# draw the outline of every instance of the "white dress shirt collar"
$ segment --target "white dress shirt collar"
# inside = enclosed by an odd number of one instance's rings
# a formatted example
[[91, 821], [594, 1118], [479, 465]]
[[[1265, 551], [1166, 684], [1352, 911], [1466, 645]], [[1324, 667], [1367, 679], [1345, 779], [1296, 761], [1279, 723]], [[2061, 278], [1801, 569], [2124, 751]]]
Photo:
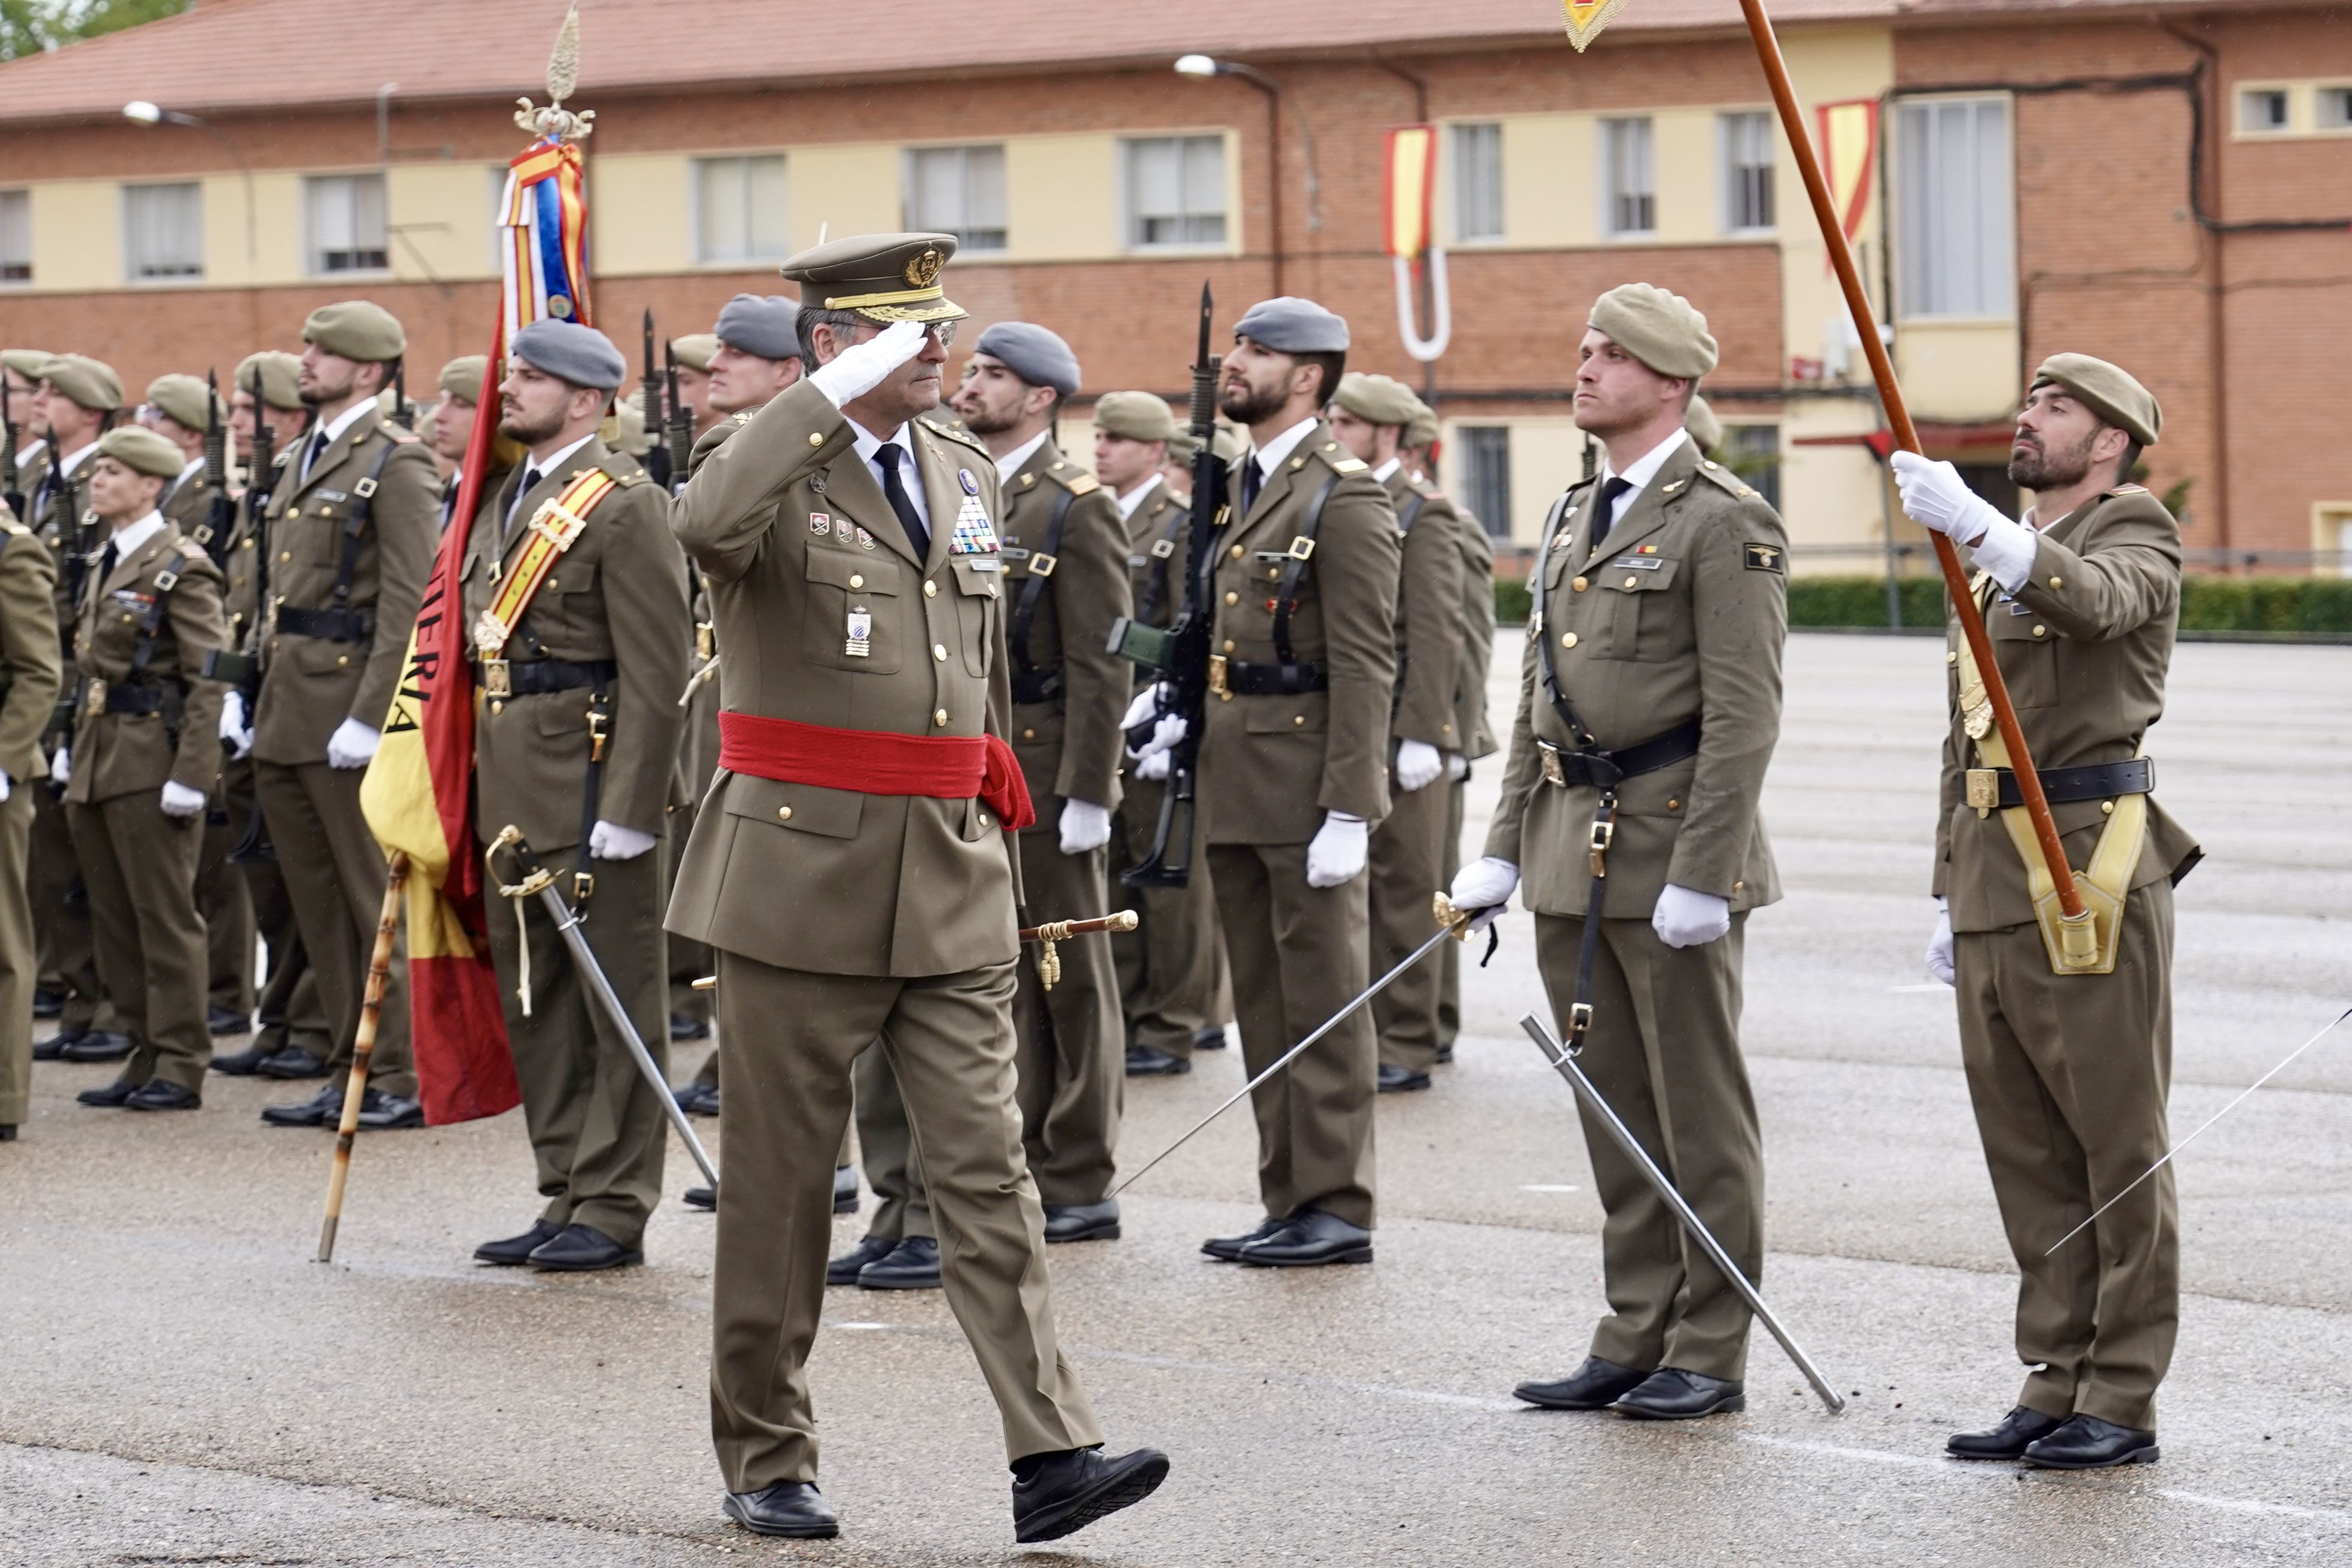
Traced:
[[884, 472], [876, 456], [884, 446], [897, 446], [904, 453], [898, 463], [902, 482], [916, 511], [928, 529], [931, 525], [925, 484], [921, 483], [907, 426], [903, 424], [887, 436], [877, 436], [844, 416], [853, 433], [855, 452], [864, 460], [878, 487], [884, 483]]
[[506, 520], [510, 526], [518, 508], [533, 485], [526, 482], [535, 474], [541, 480], [558, 470], [582, 447], [595, 436], [595, 430], [560, 448], [544, 460], [526, 455], [514, 497], [510, 500]]
[[98, 443], [94, 441], [72, 452], [60, 457], [57, 465], [57, 472], [68, 476], [72, 475], [85, 460], [94, 454]]
[[1041, 430], [1036, 436], [1012, 452], [994, 459], [1001, 482], [1009, 482], [1048, 437], [1050, 431]]
[[152, 510], [142, 518], [114, 531], [110, 542], [115, 552], [116, 562], [118, 565], [142, 548], [164, 526], [165, 521], [160, 510]]
[[1402, 467], [1402, 458], [1393, 457], [1373, 469], [1371, 477], [1375, 480], [1383, 483]]
[[373, 416], [377, 406], [374, 398], [362, 398], [331, 420], [324, 423], [325, 444], [331, 444], [362, 418]]
[[1290, 454], [1314, 429], [1318, 417], [1310, 416], [1282, 433], [1254, 452], [1252, 456], [1259, 469], [1261, 482], [1271, 479], [1275, 471]]
[[1605, 521], [1612, 526], [1653, 480], [1668, 459], [1674, 456], [1689, 438], [1686, 430], [1678, 426], [1672, 435], [1629, 465], [1622, 476], [1612, 473], [1605, 460], [1601, 471], [1602, 486], [1612, 478], [1622, 478], [1629, 487], [1616, 497], [1612, 510]]
[[167, 499], [177, 494], [190, 480], [202, 471], [205, 465], [205, 459], [199, 456], [185, 465], [180, 474], [166, 489], [164, 494]]
[[1154, 488], [1163, 482], [1160, 474], [1154, 473], [1132, 489], [1116, 498], [1123, 521], [1130, 520], [1135, 512], [1150, 497]]

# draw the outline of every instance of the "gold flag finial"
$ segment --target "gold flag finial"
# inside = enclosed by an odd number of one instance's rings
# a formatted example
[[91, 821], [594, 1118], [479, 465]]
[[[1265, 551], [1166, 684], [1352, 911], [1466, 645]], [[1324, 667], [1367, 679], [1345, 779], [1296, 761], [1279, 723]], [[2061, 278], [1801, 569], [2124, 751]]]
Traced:
[[1583, 52], [1627, 0], [1562, 0], [1566, 31], [1569, 39], [1580, 53]]
[[578, 6], [573, 0], [560, 28], [547, 67], [545, 81], [551, 101], [545, 109], [535, 108], [528, 97], [520, 98], [514, 120], [519, 128], [536, 136], [562, 141], [582, 141], [593, 132], [593, 110], [573, 111], [563, 109], [563, 101], [577, 92], [580, 59]]

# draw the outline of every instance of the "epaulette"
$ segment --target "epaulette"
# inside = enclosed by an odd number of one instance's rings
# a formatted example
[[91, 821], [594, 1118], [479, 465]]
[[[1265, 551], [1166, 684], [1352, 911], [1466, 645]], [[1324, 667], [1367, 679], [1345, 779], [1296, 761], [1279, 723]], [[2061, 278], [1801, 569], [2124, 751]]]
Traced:
[[737, 411], [730, 416], [731, 423], [740, 427], [748, 425], [757, 410], [747, 409]]
[[189, 539], [182, 538], [176, 542], [176, 549], [183, 558], [189, 561], [209, 561], [209, 556], [204, 548]]
[[599, 465], [600, 470], [614, 480], [616, 487], [625, 489], [646, 481], [647, 477], [636, 458], [625, 453], [610, 452]]
[[382, 434], [396, 445], [420, 444], [420, 438], [414, 433], [398, 425], [385, 416], [378, 416], [375, 431]]
[[1758, 497], [1759, 492], [1730, 470], [1710, 459], [1701, 461], [1700, 469], [1701, 476], [1710, 480], [1736, 498], [1743, 500]]
[[2112, 487], [2107, 493], [2116, 496], [2149, 493], [2146, 487], [2134, 483], [2126, 482]]
[[7, 515], [5, 507], [0, 507], [0, 531], [13, 536], [27, 536], [33, 531], [12, 515]]
[[1074, 496], [1083, 496], [1100, 489], [1099, 482], [1093, 475], [1075, 467], [1066, 459], [1060, 459], [1050, 465], [1047, 472], [1049, 477], [1061, 485]]
[[[985, 457], [989, 457], [987, 449], [978, 437], [961, 426], [951, 426], [925, 420], [919, 420], [928, 432], [934, 436], [961, 444]], [[992, 467], [994, 458], [989, 458]]]

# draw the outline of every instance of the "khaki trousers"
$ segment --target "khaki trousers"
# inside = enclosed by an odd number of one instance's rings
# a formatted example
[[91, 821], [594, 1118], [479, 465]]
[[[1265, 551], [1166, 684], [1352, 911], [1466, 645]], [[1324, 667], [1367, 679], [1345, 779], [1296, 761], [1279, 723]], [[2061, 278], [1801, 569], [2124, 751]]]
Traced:
[[[1360, 875], [1334, 889], [1314, 889], [1306, 882], [1307, 845], [1216, 845], [1208, 853], [1221, 916], [1245, 1070], [1253, 1078], [1356, 997], [1366, 988], [1369, 936], [1367, 877]], [[1266, 1214], [1282, 1219], [1309, 1205], [1367, 1229], [1376, 1223], [1373, 1140], [1378, 1056], [1376, 1037], [1368, 1012], [1360, 1010], [1252, 1095], [1259, 1135], [1259, 1184]]]
[[[1665, 946], [1645, 919], [1603, 919], [1591, 995], [1594, 1015], [1579, 1061], [1593, 1084], [1750, 1280], [1760, 1288], [1763, 1256], [1762, 1161], [1757, 1115], [1738, 1039], [1745, 913], [1733, 915], [1730, 932], [1712, 942], [1679, 950]], [[1751, 1313], [1722, 1274], [1689, 1237], [1663, 1199], [1579, 1101], [1588, 1151], [1605, 1216], [1602, 1241], [1609, 1314], [1596, 1329], [1590, 1353], [1637, 1369], [1667, 1366], [1723, 1379], [1742, 1378]], [[1582, 918], [1537, 915], [1538, 964], [1556, 1018], [1563, 1022], [1574, 999]]]
[[[660, 1199], [668, 1127], [660, 1102], [537, 896], [531, 896], [489, 910], [489, 939], [541, 1195], [550, 1200], [541, 1217], [553, 1226], [589, 1225], [626, 1247], [639, 1247], [647, 1219]], [[596, 887], [582, 932], [657, 1065], [667, 1064], [667, 956], [661, 921], [668, 880], [667, 843], [632, 860], [590, 862]], [[541, 855], [561, 889], [569, 889], [584, 846]], [[530, 947], [531, 1015], [523, 1016], [517, 989], [521, 942]]]
[[[1436, 1040], [1440, 1050], [1451, 1048], [1459, 1037], [1461, 1024], [1460, 998], [1462, 952], [1466, 943], [1448, 942], [1439, 950], [1439, 975], [1436, 1008]], [[1467, 782], [1444, 778], [1429, 787], [1446, 791], [1445, 826], [1442, 845], [1441, 888], [1449, 889], [1462, 866], [1461, 847]]]
[[19, 781], [18, 787], [33, 797], [35, 813], [29, 839], [28, 886], [37, 934], [38, 971], [44, 986], [63, 997], [63, 1009], [58, 1021], [61, 1030], [124, 1027], [108, 1006], [95, 956], [93, 926], [87, 889], [76, 854], [64, 802], [42, 781]]
[[1181, 889], [1132, 888], [1118, 880], [1118, 873], [1146, 859], [1152, 848], [1166, 788], [1165, 782], [1138, 779], [1130, 773], [1124, 781], [1125, 796], [1115, 816], [1107, 878], [1111, 909], [1137, 910], [1141, 921], [1136, 932], [1113, 939], [1110, 944], [1129, 1042], [1189, 1059], [1197, 1032], [1222, 1022], [1217, 994], [1217, 912], [1205, 851], [1206, 819], [1196, 812], [1188, 884]]
[[866, 1183], [878, 1200], [866, 1233], [888, 1239], [935, 1238], [937, 1234], [900, 1089], [886, 1051], [877, 1041], [858, 1055], [851, 1067], [857, 1144]]
[[238, 867], [245, 878], [257, 928], [267, 953], [268, 972], [256, 1004], [256, 1046], [275, 1050], [296, 1045], [324, 1059], [333, 1053], [333, 1037], [293, 913], [291, 900], [275, 858], [247, 862]]
[[920, 979], [837, 976], [785, 970], [720, 951], [719, 1001], [725, 1082], [720, 1125], [728, 1166], [719, 1202], [713, 1310], [712, 1428], [726, 1487], [738, 1493], [817, 1477], [818, 1447], [804, 1364], [820, 1317], [832, 1224], [833, 1165], [849, 1110], [851, 1061], [877, 1039], [898, 1081], [940, 1224], [944, 1292], [1000, 1407], [1008, 1458], [1098, 1444], [1103, 1437], [1080, 1382], [1059, 1349], [1049, 1289], [1041, 1205], [1024, 1163], [1013, 1086], [1013, 963]]
[[[712, 1020], [710, 992], [694, 989], [693, 981], [712, 973], [712, 949], [699, 941], [668, 935], [667, 1013], [706, 1026]], [[692, 803], [672, 808], [667, 821], [671, 844], [683, 846], [691, 837], [697, 808]], [[716, 1051], [710, 1054], [695, 1082], [716, 1085]], [[674, 885], [677, 858], [672, 856], [667, 876]], [[664, 1019], [663, 1037], [667, 1037], [667, 1019]]]
[[[1392, 811], [1373, 830], [1369, 844], [1370, 976], [1382, 976], [1437, 932], [1432, 899], [1444, 889], [1443, 843], [1450, 787], [1443, 775], [1419, 791], [1392, 790]], [[1381, 1064], [1425, 1073], [1435, 1065], [1438, 1045], [1437, 1006], [1442, 958], [1433, 952], [1390, 984], [1370, 1005]]]
[[228, 858], [244, 837], [245, 826], [254, 809], [250, 761], [225, 763], [220, 805], [208, 809], [200, 853], [195, 892], [198, 912], [205, 926], [208, 950], [207, 988], [210, 1005], [249, 1016], [255, 1008], [257, 922], [246, 876]]
[[[1052, 991], [1044, 989], [1036, 969], [1043, 948], [1027, 943], [1020, 955], [1014, 1008], [1017, 1075], [1016, 1102], [1022, 1110], [1026, 1157], [1042, 1201], [1055, 1205], [1101, 1202], [1113, 1183], [1125, 1079], [1124, 1031], [1112, 951], [1114, 942], [1131, 939], [1097, 932], [1055, 944], [1061, 973]], [[1101, 918], [1108, 914], [1108, 848], [1074, 856], [1061, 853], [1057, 833], [1049, 828], [1017, 835], [1024, 896], [1024, 923]]]
[[205, 1018], [207, 955], [205, 927], [195, 910], [194, 884], [205, 829], [201, 817], [170, 818], [162, 810], [158, 792], [142, 791], [92, 804], [69, 803], [66, 808], [89, 900], [98, 961], [109, 994], [135, 1046], [119, 1078], [133, 1084], [163, 1079], [200, 1094], [213, 1049]]
[[32, 1003], [38, 974], [37, 945], [28, 889], [27, 870], [36, 795], [45, 792], [38, 783], [15, 783], [7, 800], [0, 805], [0, 1125], [22, 1125], [28, 1118], [32, 1066]]
[[2047, 1248], [2165, 1154], [2171, 1052], [2170, 971], [2174, 930], [2173, 889], [2161, 881], [2128, 894], [2115, 971], [2107, 975], [2053, 975], [2036, 925], [1958, 935], [1954, 952], [1963, 1061], [2000, 1215], [2021, 1274], [2014, 1338], [2020, 1359], [2032, 1368], [2018, 1402], [2053, 1418], [2078, 1413], [2135, 1429], [2155, 1429], [2155, 1392], [2169, 1366], [2179, 1321], [2178, 1216], [2171, 1166], [2127, 1194], [2088, 1231], [2045, 1258]]
[[[383, 850], [366, 826], [358, 797], [364, 769], [333, 769], [322, 763], [288, 764], [256, 762], [257, 792], [334, 1038], [333, 1067], [349, 1067], [388, 872]], [[396, 943], [369, 1069], [370, 1086], [389, 1096], [416, 1097], [405, 986], [404, 944]]]

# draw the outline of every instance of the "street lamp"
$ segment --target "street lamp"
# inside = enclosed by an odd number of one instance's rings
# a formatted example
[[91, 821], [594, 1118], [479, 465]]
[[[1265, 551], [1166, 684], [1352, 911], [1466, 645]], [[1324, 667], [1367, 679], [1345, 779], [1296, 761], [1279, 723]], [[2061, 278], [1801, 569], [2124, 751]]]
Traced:
[[[1246, 80], [1268, 94], [1270, 105], [1284, 108], [1299, 124], [1307, 157], [1307, 229], [1311, 234], [1319, 230], [1319, 167], [1312, 127], [1299, 110], [1296, 99], [1279, 80], [1252, 65], [1196, 53], [1179, 57], [1172, 68], [1180, 75], [1200, 79], [1230, 75]], [[1274, 185], [1276, 261], [1279, 265], [1279, 141], [1269, 150], [1276, 173]]]
[[191, 114], [166, 109], [148, 100], [132, 100], [123, 105], [122, 113], [130, 121], [151, 127], [168, 124], [201, 129], [227, 150], [239, 170], [244, 183], [249, 270], [257, 271], [257, 205], [252, 171], [239, 146], [208, 121]]

